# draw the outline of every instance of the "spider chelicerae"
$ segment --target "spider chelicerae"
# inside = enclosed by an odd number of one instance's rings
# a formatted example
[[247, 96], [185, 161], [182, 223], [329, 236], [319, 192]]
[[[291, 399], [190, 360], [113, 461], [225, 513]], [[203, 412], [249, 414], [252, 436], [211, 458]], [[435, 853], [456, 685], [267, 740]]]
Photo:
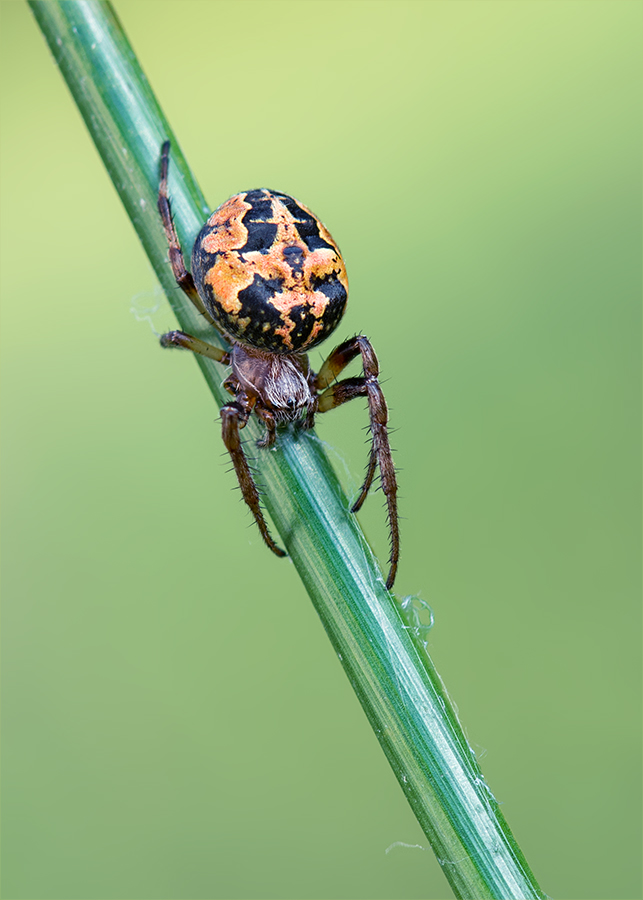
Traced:
[[[210, 216], [195, 240], [191, 260], [191, 272], [187, 271], [173, 220], [168, 192], [170, 142], [162, 145], [158, 205], [169, 247], [169, 257], [175, 280], [197, 309], [231, 346], [229, 352], [178, 330], [161, 336], [162, 347], [179, 347], [213, 359], [232, 370], [223, 384], [234, 398], [221, 409], [222, 437], [233, 463], [244, 499], [251, 510], [265, 543], [279, 557], [287, 554], [274, 542], [261, 509], [259, 495], [238, 434], [253, 413], [265, 424], [265, 435], [258, 446], [271, 447], [275, 442], [279, 425], [300, 420], [303, 428], [312, 428], [316, 416], [358, 397], [367, 397], [370, 419], [371, 444], [366, 477], [351, 512], [360, 510], [379, 467], [382, 488], [386, 501], [391, 544], [390, 565], [386, 585], [390, 590], [395, 580], [399, 557], [399, 537], [396, 478], [387, 431], [388, 411], [378, 378], [379, 364], [371, 343], [363, 334], [352, 337], [335, 348], [317, 372], [311, 370], [306, 352], [320, 343], [336, 328], [344, 312], [349, 291], [346, 270], [340, 251], [321, 221], [300, 202], [286, 194], [261, 188], [234, 195]], [[361, 356], [363, 376], [337, 379], [347, 364]]]

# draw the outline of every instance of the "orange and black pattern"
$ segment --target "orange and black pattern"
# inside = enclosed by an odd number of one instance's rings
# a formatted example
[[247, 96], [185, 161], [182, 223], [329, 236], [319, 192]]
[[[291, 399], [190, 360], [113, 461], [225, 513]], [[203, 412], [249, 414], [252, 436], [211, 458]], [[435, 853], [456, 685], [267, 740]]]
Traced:
[[348, 284], [345, 266], [339, 250], [328, 231], [316, 216], [294, 198], [282, 193], [265, 189], [258, 189], [234, 195], [211, 215], [195, 241], [192, 256], [192, 275], [201, 300], [222, 330], [236, 341], [274, 353], [285, 354], [306, 351], [323, 341], [336, 327], [344, 312], [348, 295]]

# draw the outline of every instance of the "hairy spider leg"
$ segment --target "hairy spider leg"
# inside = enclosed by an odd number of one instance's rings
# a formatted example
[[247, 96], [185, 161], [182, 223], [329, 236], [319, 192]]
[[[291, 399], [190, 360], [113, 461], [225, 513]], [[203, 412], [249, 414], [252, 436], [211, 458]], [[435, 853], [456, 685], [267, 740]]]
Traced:
[[170, 348], [174, 347], [189, 350], [195, 353], [212, 359], [224, 365], [230, 365], [230, 353], [225, 351], [218, 347], [203, 341], [184, 332], [180, 331], [171, 331], [161, 336], [160, 341], [162, 347], [166, 348]]
[[269, 448], [273, 447], [276, 441], [276, 431], [277, 423], [273, 412], [265, 407], [261, 403], [257, 403], [255, 407], [255, 412], [265, 426], [265, 432], [264, 437], [257, 442], [257, 446], [261, 448]]
[[[358, 396], [367, 396], [365, 378], [345, 379], [329, 388], [332, 383], [346, 366], [361, 353], [359, 341], [362, 336], [358, 336], [344, 342], [333, 351], [323, 364], [313, 383], [315, 390], [324, 392], [319, 399], [319, 411], [324, 412], [342, 404]], [[352, 512], [358, 512], [367, 496], [372, 483], [377, 465], [377, 457], [374, 440], [372, 441], [366, 475], [358, 498], [352, 508]], [[371, 374], [376, 378], [379, 373], [379, 364], [370, 342], [363, 337], [371, 352], [369, 361]], [[355, 391], [357, 385], [361, 385], [361, 390]], [[366, 375], [366, 363], [363, 369]], [[386, 407], [383, 396], [382, 401]]]
[[[397, 483], [387, 431], [388, 412], [384, 396], [378, 381], [379, 367], [377, 357], [369, 340], [364, 335], [359, 335], [344, 342], [333, 351], [323, 364], [313, 383], [314, 390], [322, 391], [318, 401], [318, 411], [323, 413], [359, 396], [366, 396], [368, 400], [372, 440], [367, 473], [358, 498], [352, 508], [355, 513], [361, 508], [371, 486], [376, 469], [379, 465], [382, 487], [386, 500], [391, 546], [389, 574], [386, 583], [388, 590], [392, 587], [395, 579], [399, 560], [399, 529], [397, 505]], [[334, 380], [348, 364], [361, 353], [364, 376], [356, 378], [348, 378], [333, 384]]]
[[[231, 457], [243, 498], [253, 514], [261, 534], [266, 544], [277, 556], [282, 557], [287, 555], [273, 540], [260, 507], [259, 495], [242, 447], [239, 432], [247, 423], [254, 405], [243, 391], [235, 390], [235, 385], [232, 379], [226, 379], [225, 386], [235, 396], [235, 400], [221, 408], [222, 431], [223, 441]], [[216, 347], [180, 331], [173, 331], [162, 336], [160, 340], [163, 347], [176, 347], [189, 350], [226, 365], [230, 363], [230, 354]], [[256, 410], [267, 426], [267, 438], [259, 446], [270, 446], [274, 441], [274, 418], [268, 410]]]
[[259, 495], [240, 441], [239, 430], [245, 426], [252, 410], [252, 406], [244, 392], [239, 392], [233, 402], [221, 407], [222, 431], [223, 441], [231, 457], [239, 483], [244, 500], [251, 510], [261, 534], [266, 544], [273, 553], [280, 557], [286, 557], [286, 552], [276, 545], [271, 535], [260, 506]]
[[204, 305], [196, 289], [192, 275], [186, 270], [183, 254], [173, 220], [168, 192], [168, 176], [170, 145], [169, 139], [163, 143], [161, 151], [160, 172], [160, 181], [157, 205], [162, 221], [169, 249], [168, 254], [173, 274], [178, 285], [185, 293], [198, 311], [202, 315], [218, 330], [218, 326]]

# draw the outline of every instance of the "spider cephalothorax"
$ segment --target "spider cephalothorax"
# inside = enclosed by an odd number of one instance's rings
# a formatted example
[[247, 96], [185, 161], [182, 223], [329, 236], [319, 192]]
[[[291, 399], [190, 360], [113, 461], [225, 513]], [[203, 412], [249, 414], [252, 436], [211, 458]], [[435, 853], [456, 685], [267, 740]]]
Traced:
[[[372, 441], [366, 478], [352, 512], [356, 512], [364, 502], [378, 466], [387, 506], [391, 540], [390, 569], [386, 584], [390, 589], [395, 579], [399, 555], [396, 478], [387, 433], [388, 410], [378, 381], [379, 365], [369, 340], [361, 334], [344, 342], [331, 353], [317, 374], [310, 369], [306, 352], [321, 342], [335, 329], [344, 312], [349, 291], [346, 271], [339, 249], [319, 219], [297, 200], [283, 193], [262, 189], [237, 194], [212, 213], [195, 240], [191, 261], [192, 273], [187, 272], [171, 214], [167, 183], [170, 142], [164, 142], [161, 157], [161, 177], [158, 204], [169, 246], [169, 256], [175, 278], [200, 313], [231, 343], [229, 352], [177, 330], [161, 336], [164, 347], [180, 347], [214, 359], [232, 369], [224, 384], [234, 399], [221, 409], [223, 441], [231, 456], [245, 501], [251, 509], [266, 544], [279, 556], [285, 555], [272, 538], [260, 506], [258, 492], [238, 436], [253, 411], [267, 428], [260, 446], [271, 446], [276, 441], [276, 429], [280, 424], [301, 419], [304, 427], [311, 428], [317, 412], [323, 413], [361, 395], [368, 400]], [[355, 357], [361, 356], [364, 376], [337, 381], [338, 376]]]

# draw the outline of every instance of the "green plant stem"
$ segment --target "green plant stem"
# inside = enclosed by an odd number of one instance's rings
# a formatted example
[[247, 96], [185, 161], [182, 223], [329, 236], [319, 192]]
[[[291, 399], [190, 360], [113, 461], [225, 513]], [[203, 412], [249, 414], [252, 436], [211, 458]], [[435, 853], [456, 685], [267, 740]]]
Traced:
[[[333, 645], [406, 796], [432, 846], [457, 898], [529, 898], [544, 897], [484, 780], [440, 680], [427, 655], [417, 630], [407, 624], [393, 596], [385, 589], [382, 575], [316, 436], [284, 431], [275, 451], [256, 453], [265, 504], [316, 608]], [[176, 287], [167, 259], [167, 247], [156, 208], [160, 146], [167, 137], [172, 143], [170, 190], [176, 227], [184, 247], [190, 247], [207, 214], [205, 201], [109, 3], [31, 0], [30, 6], [82, 114], [116, 188], [184, 330], [212, 340], [212, 331]], [[198, 362], [215, 398], [221, 404], [227, 397], [221, 388], [222, 370], [213, 362], [199, 356]], [[247, 427], [253, 440], [259, 435], [255, 423]]]

